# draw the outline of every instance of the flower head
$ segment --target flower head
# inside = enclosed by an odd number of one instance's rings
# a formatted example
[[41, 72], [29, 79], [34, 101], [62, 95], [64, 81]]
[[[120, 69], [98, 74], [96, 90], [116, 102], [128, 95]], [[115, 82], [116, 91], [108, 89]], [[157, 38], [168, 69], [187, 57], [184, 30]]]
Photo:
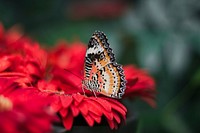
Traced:
[[72, 128], [74, 122], [77, 117], [82, 116], [85, 120], [89, 126], [94, 126], [95, 123], [101, 124], [103, 118], [105, 117], [107, 122], [109, 125], [111, 129], [116, 129], [121, 122], [125, 121], [126, 117], [126, 113], [127, 111], [125, 106], [115, 99], [108, 98], [104, 97], [95, 97], [90, 91], [86, 91], [86, 97], [83, 93], [83, 91], [81, 87], [76, 83], [81, 83], [81, 79], [75, 76], [74, 77], [72, 76], [64, 70], [62, 69], [54, 69], [54, 74], [53, 72], [54, 77], [52, 78], [51, 82], [48, 83], [44, 82], [40, 82], [38, 87], [42, 93], [45, 93], [48, 97], [52, 97], [54, 99], [52, 103], [51, 101], [51, 106], [54, 110], [60, 114], [64, 127], [69, 130]]
[[16, 133], [24, 133], [28, 132], [33, 133], [37, 133], [50, 132], [51, 130], [51, 124], [55, 119], [54, 115], [53, 117], [53, 112], [51, 112], [47, 106], [47, 104], [46, 99], [43, 98], [38, 95], [34, 95], [33, 93], [28, 90], [24, 91], [23, 89], [18, 88], [16, 84], [10, 80], [1, 78], [0, 81], [0, 121], [0, 125], [1, 133], [15, 132]]
[[61, 41], [63, 42], [59, 42], [53, 49], [49, 51], [49, 62], [52, 66], [64, 69], [70, 70], [74, 70], [79, 71], [83, 69], [82, 67], [84, 64], [84, 58], [86, 50], [86, 46], [83, 43], [79, 42], [75, 42], [71, 44], [65, 43], [67, 42]]
[[[83, 92], [82, 84], [84, 63], [85, 58], [86, 46], [79, 41], [67, 46], [65, 42], [60, 42], [57, 46], [50, 50], [47, 50], [40, 47], [39, 43], [35, 42], [19, 33], [12, 30], [6, 32], [0, 23], [0, 43], [2, 47], [0, 47], [0, 113], [0, 122], [5, 124], [0, 125], [0, 129], [4, 132], [20, 132], [21, 128], [25, 132], [45, 132], [50, 131], [50, 126], [54, 118], [48, 111], [47, 105], [49, 105], [54, 111], [58, 113], [63, 124], [66, 129], [70, 130], [78, 117], [82, 117], [89, 126], [94, 126], [95, 123], [100, 124], [105, 120], [111, 129], [116, 129], [126, 118], [127, 108], [117, 100], [97, 94], [96, 98], [93, 93], [85, 89], [85, 95]], [[128, 98], [137, 96], [148, 102], [150, 105], [154, 106], [155, 83], [151, 77], [146, 73], [132, 66], [125, 66], [124, 68], [126, 80], [128, 81], [126, 91], [123, 98], [129, 97]]]
[[101, 120], [105, 117], [111, 129], [117, 128], [120, 123], [125, 120], [127, 111], [125, 107], [120, 103], [117, 101], [113, 99], [102, 97], [87, 97], [78, 93], [77, 94], [67, 95], [63, 94], [59, 94], [55, 95], [56, 99], [52, 104], [52, 106], [55, 110], [59, 112], [59, 113], [62, 118], [63, 123], [66, 129], [71, 129], [75, 118], [81, 115], [85, 120], [88, 124], [90, 126], [94, 126], [95, 123], [101, 123]]
[[132, 65], [128, 65], [124, 67], [125, 75], [126, 75], [127, 83], [126, 88], [127, 86], [125, 93], [124, 98], [129, 97], [127, 98], [132, 98], [139, 97], [145, 101], [153, 107], [157, 106], [156, 105], [154, 100], [155, 98], [155, 84], [154, 80], [146, 71], [139, 69]]
[[[78, 43], [70, 46], [64, 45], [60, 45], [53, 50], [55, 51], [51, 51], [50, 56], [53, 57], [51, 62], [53, 66], [57, 66], [51, 71], [52, 77], [49, 83], [45, 85], [47, 87], [41, 87], [41, 91], [48, 92], [53, 95], [56, 100], [51, 104], [54, 109], [59, 113], [62, 119], [64, 125], [67, 129], [71, 129], [72, 126], [75, 119], [76, 118], [81, 115], [85, 120], [89, 126], [93, 126], [95, 122], [96, 123], [101, 123], [101, 119], [105, 117], [111, 129], [116, 128], [121, 122], [125, 120], [126, 116], [127, 109], [120, 102], [115, 99], [110, 98], [106, 97], [101, 97], [103, 96], [97, 94], [96, 98], [93, 93], [89, 91], [85, 90], [86, 94], [85, 97], [82, 88], [82, 83], [83, 75], [80, 70], [83, 70], [83, 66], [85, 55], [86, 47], [81, 44], [82, 43]], [[154, 96], [155, 88], [153, 79], [143, 71], [136, 68], [132, 66], [125, 66], [124, 68], [127, 81], [128, 81], [126, 91], [124, 98], [129, 97], [133, 97], [138, 96], [145, 100], [146, 99], [149, 104], [153, 106], [155, 101], [153, 100]], [[73, 62], [77, 59], [80, 62]], [[62, 59], [64, 59], [64, 63], [62, 65]], [[151, 99], [153, 103], [149, 102]], [[76, 52], [77, 48], [79, 52]], [[68, 68], [65, 71], [64, 68]], [[48, 90], [45, 89], [48, 88]]]
[[[10, 32], [2, 32], [1, 34], [0, 41], [1, 45], [0, 52], [0, 59], [1, 63], [0, 68], [0, 77], [8, 78], [10, 79], [12, 78], [22, 86], [27, 87], [27, 84], [35, 84], [35, 82], [39, 79], [44, 78], [47, 60], [47, 55], [46, 51], [41, 48], [38, 43], [32, 41], [26, 37], [23, 36], [17, 32], [13, 30], [8, 31]], [[2, 26], [0, 26], [0, 31], [4, 31]]]

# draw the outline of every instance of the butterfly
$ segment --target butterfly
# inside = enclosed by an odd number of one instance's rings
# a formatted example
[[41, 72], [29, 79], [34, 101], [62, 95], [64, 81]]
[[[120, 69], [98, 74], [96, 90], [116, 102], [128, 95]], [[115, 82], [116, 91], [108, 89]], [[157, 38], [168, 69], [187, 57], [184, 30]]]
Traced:
[[115, 57], [112, 50], [109, 45], [108, 40], [106, 36], [103, 32], [97, 31], [95, 31], [89, 41], [88, 46], [85, 57], [84, 70], [84, 78], [82, 82], [82, 88], [86, 88], [88, 90], [92, 91], [95, 95], [96, 96], [95, 92], [97, 92], [106, 96], [120, 99], [124, 93], [125, 91], [126, 86], [126, 82], [127, 82], [125, 78], [124, 71], [121, 65], [116, 63]]

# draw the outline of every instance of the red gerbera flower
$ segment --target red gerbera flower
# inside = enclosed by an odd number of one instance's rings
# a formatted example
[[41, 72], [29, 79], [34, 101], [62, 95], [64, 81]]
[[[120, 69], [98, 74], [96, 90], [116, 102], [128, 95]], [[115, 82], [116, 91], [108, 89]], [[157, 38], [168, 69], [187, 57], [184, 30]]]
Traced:
[[71, 129], [74, 121], [76, 117], [82, 116], [88, 124], [89, 126], [93, 126], [96, 123], [101, 123], [102, 119], [105, 117], [111, 129], [116, 129], [121, 122], [125, 121], [127, 111], [124, 105], [121, 104], [121, 103], [114, 99], [103, 97], [94, 97], [94, 96], [91, 92], [87, 91], [87, 96], [84, 96], [82, 91], [81, 86], [78, 86], [77, 83], [81, 83], [81, 79], [77, 77], [70, 80], [73, 76], [69, 76], [69, 73], [62, 69], [61, 69], [56, 72], [54, 71], [52, 80], [48, 83], [44, 82], [41, 81], [38, 85], [38, 87], [43, 93], [47, 93], [47, 95], [54, 98], [53, 102], [51, 104], [52, 108], [57, 112], [59, 113], [62, 119], [64, 125], [67, 130]]
[[[81, 82], [83, 78], [83, 74], [81, 74], [81, 70], [83, 69], [86, 47], [80, 43], [78, 43], [70, 46], [60, 45], [54, 49], [56, 51], [52, 51], [50, 56], [53, 57], [51, 62], [54, 67], [51, 72], [52, 74], [52, 79], [47, 85], [41, 84], [39, 85], [43, 87], [39, 87], [43, 92], [45, 91], [54, 94], [54, 99], [56, 96], [56, 100], [52, 103], [52, 107], [59, 113], [62, 118], [63, 123], [66, 129], [71, 129], [74, 120], [78, 115], [82, 115], [84, 119], [85, 119], [89, 126], [93, 126], [95, 122], [99, 124], [104, 116], [112, 129], [117, 127], [118, 124], [123, 120], [125, 120], [127, 110], [120, 102], [115, 99], [107, 98], [98, 96], [96, 99], [93, 94], [89, 91], [85, 90], [87, 96], [84, 96], [81, 86]], [[141, 73], [140, 70], [134, 69], [129, 69], [129, 66], [125, 67], [124, 66], [126, 78], [128, 82], [127, 87], [127, 94], [124, 96], [140, 96], [144, 99], [148, 96], [148, 98], [154, 98], [150, 95], [154, 95], [154, 83], [148, 82], [145, 81], [145, 76], [150, 81], [154, 81], [150, 76], [143, 74], [139, 75], [138, 73]], [[152, 89], [152, 94], [149, 94], [148, 90]], [[64, 59], [65, 63], [62, 63], [62, 59]], [[112, 109], [106, 110], [104, 107]], [[65, 72], [64, 68], [68, 68]], [[113, 116], [113, 119], [109, 118], [111, 117]], [[80, 60], [76, 62], [75, 60]], [[142, 88], [138, 87], [142, 86]]]
[[0, 69], [0, 77], [3, 78], [9, 79], [14, 81], [23, 88], [23, 87], [27, 88], [28, 87], [36, 87], [39, 80], [46, 79], [46, 75], [44, 75], [48, 72], [47, 65], [47, 60], [48, 60], [47, 56], [47, 52], [43, 49], [40, 46], [37, 42], [33, 42], [33, 41], [17, 31], [16, 32], [16, 28], [11, 28], [10, 30], [6, 31], [4, 29], [2, 24], [0, 22], [0, 45], [1, 43], [0, 52], [0, 62], [1, 60]]
[[41, 48], [40, 47], [38, 43], [32, 41], [28, 38], [15, 31], [14, 30], [14, 29], [7, 32], [5, 32], [1, 24], [0, 28], [1, 33], [0, 42], [1, 46], [0, 51], [0, 59], [1, 63], [0, 68], [0, 77], [16, 79], [14, 80], [19, 83], [22, 86], [26, 87], [30, 85], [30, 84], [34, 85], [37, 81], [39, 79], [40, 79], [44, 78], [47, 61], [47, 55], [46, 51]]
[[129, 66], [125, 66], [124, 69], [127, 81], [125, 95], [124, 93], [124, 98], [128, 97], [131, 98], [139, 97], [145, 101], [153, 107], [157, 106], [156, 105], [155, 100], [155, 84], [154, 80], [147, 72], [147, 71], [139, 69], [132, 65], [127, 65]]
[[65, 43], [67, 42], [61, 41], [63, 42], [59, 42], [49, 53], [49, 61], [50, 65], [56, 67], [69, 70], [81, 70], [83, 65], [84, 65], [84, 58], [86, 50], [86, 48], [84, 44], [80, 42], [75, 42], [71, 44]]
[[[0, 43], [2, 47], [0, 47], [0, 86], [1, 85], [6, 82], [2, 78], [6, 78], [6, 81], [10, 80], [3, 91], [0, 91], [0, 98], [2, 99], [0, 103], [0, 114], [10, 117], [19, 112], [26, 115], [21, 115], [15, 119], [12, 116], [8, 121], [7, 126], [13, 126], [13, 131], [18, 132], [18, 127], [25, 129], [26, 132], [41, 132], [49, 131], [49, 126], [52, 120], [48, 114], [44, 109], [48, 103], [59, 115], [66, 129], [71, 129], [76, 118], [83, 117], [90, 127], [97, 123], [102, 123], [104, 118], [112, 130], [117, 128], [119, 124], [126, 120], [127, 108], [117, 100], [99, 95], [96, 98], [90, 91], [86, 90], [86, 96], [83, 94], [82, 85], [83, 74], [82, 74], [86, 49], [86, 46], [79, 42], [76, 42], [69, 46], [62, 42], [52, 50], [48, 51], [41, 48], [39, 44], [34, 42], [30, 39], [17, 32], [9, 31], [10, 32], [5, 32], [2, 25], [0, 25]], [[132, 66], [125, 66], [124, 68], [127, 81], [128, 81], [126, 91], [124, 98], [138, 96], [153, 106], [154, 104], [155, 85], [153, 79], [147, 74], [142, 71], [137, 69]], [[4, 124], [4, 131], [9, 131]], [[6, 112], [11, 112], [7, 114], [3, 114]], [[29, 121], [25, 119], [29, 117]], [[27, 122], [21, 126], [23, 122]], [[44, 120], [40, 121], [42, 117]], [[41, 114], [45, 115], [40, 117]], [[46, 100], [42, 100], [44, 97]], [[32, 127], [37, 127], [36, 129]]]
[[77, 115], [82, 115], [88, 124], [89, 126], [93, 126], [95, 123], [100, 123], [103, 118], [103, 116], [105, 117], [111, 129], [117, 128], [119, 123], [120, 124], [122, 120], [125, 120], [126, 113], [127, 111], [125, 107], [120, 103], [117, 101], [113, 99], [102, 97], [87, 97], [77, 93], [78, 94], [67, 95], [63, 94], [55, 95], [56, 98], [57, 96], [57, 100], [52, 103], [52, 107], [56, 110], [58, 111], [62, 118], [63, 123], [66, 129], [71, 129], [75, 117], [79, 116]]
[[10, 80], [1, 78], [0, 81], [0, 124], [1, 122], [0, 127], [1, 133], [28, 133], [26, 132], [33, 133], [39, 133], [50, 132], [51, 130], [51, 124], [55, 119], [52, 112], [47, 107], [47, 100], [37, 95], [33, 95], [31, 91], [20, 89], [15, 83]]

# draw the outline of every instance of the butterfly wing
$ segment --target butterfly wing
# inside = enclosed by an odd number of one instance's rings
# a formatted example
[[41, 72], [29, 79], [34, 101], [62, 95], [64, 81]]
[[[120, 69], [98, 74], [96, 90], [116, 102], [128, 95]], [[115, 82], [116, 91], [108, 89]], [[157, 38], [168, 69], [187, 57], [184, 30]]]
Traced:
[[104, 33], [98, 31], [94, 33], [90, 40], [88, 44], [88, 48], [86, 52], [85, 61], [85, 69], [84, 78], [89, 78], [91, 75], [92, 74], [96, 73], [99, 69], [100, 68], [101, 68], [112, 62], [116, 61], [115, 60], [114, 53], [113, 55], [112, 50], [109, 46], [109, 42], [108, 44], [107, 39]]
[[121, 98], [124, 93], [126, 85], [126, 82], [123, 70], [121, 65], [114, 63], [110, 63], [100, 69], [99, 71], [92, 76], [92, 80], [98, 81], [98, 87], [99, 87], [96, 91], [104, 95], [115, 98]]
[[94, 90], [100, 93], [110, 97], [119, 98], [124, 94], [126, 81], [125, 79], [124, 72], [121, 65], [117, 64], [115, 60], [115, 57], [110, 47], [107, 39], [105, 34], [101, 32], [97, 31], [92, 36], [89, 42], [88, 47], [85, 58], [85, 66], [84, 77], [86, 80], [95, 81], [98, 83], [98, 88]]

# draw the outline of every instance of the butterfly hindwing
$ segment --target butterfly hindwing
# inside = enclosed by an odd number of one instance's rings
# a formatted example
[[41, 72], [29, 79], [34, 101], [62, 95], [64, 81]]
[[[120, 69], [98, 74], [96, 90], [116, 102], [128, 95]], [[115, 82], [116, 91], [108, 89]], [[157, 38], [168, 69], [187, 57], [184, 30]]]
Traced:
[[89, 42], [87, 52], [86, 51], [85, 63], [84, 80], [87, 80], [91, 82], [89, 83], [96, 83], [96, 88], [90, 86], [92, 85], [88, 84], [87, 89], [91, 90], [92, 89], [102, 94], [110, 97], [119, 98], [123, 95], [125, 88], [126, 81], [124, 76], [124, 72], [121, 65], [117, 64], [115, 60], [115, 57], [109, 45], [108, 40], [105, 35], [104, 33], [98, 31], [94, 33]]
[[98, 82], [99, 88], [97, 91], [104, 95], [115, 98], [121, 98], [121, 97], [124, 93], [126, 80], [125, 79], [123, 70], [121, 65], [113, 63], [109, 63], [98, 71], [97, 73], [92, 76], [92, 80], [94, 80]]

